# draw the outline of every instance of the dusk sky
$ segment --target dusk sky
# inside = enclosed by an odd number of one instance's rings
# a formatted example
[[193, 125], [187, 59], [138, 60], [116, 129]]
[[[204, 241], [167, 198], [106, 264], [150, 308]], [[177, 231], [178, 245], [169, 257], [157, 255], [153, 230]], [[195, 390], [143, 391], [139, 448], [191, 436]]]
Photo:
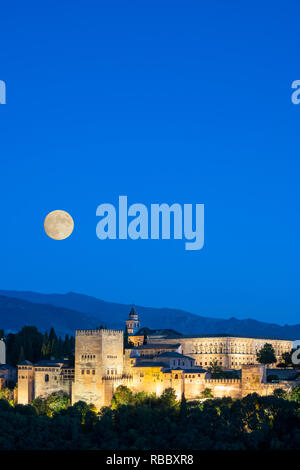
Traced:
[[[300, 220], [300, 154], [300, 105], [291, 103], [292, 82], [300, 78], [299, 41], [299, 1], [218, 1], [210, 2], [152, 1], [150, 2], [62, 1], [58, 3], [26, 2], [7, 2], [1, 6], [0, 46], [0, 77], [7, 85], [7, 104], [0, 106], [0, 194], [1, 214], [0, 289], [60, 292], [75, 291], [111, 301], [157, 307], [176, 307], [206, 316], [248, 318], [277, 323], [300, 323]], [[119, 195], [128, 195], [128, 204], [175, 203], [203, 203], [205, 207], [205, 242], [202, 251], [185, 251], [184, 240], [99, 240], [96, 236], [96, 207], [102, 203], [117, 204]], [[75, 225], [73, 234], [64, 241], [53, 241], [43, 231], [44, 217], [54, 209], [64, 209], [72, 215]]]

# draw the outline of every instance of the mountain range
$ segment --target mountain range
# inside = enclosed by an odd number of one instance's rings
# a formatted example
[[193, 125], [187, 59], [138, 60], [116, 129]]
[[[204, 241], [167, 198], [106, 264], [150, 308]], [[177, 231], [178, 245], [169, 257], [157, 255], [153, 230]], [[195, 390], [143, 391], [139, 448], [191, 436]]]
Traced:
[[[119, 328], [123, 329], [130, 310], [131, 305], [108, 302], [97, 298], [72, 292], [64, 294], [46, 294], [28, 291], [16, 291], [0, 290], [0, 327], [7, 332], [14, 332], [26, 325], [35, 325], [42, 331], [48, 330], [53, 326], [59, 335], [74, 334], [75, 329], [84, 329], [95, 328], [101, 325], [110, 328]], [[283, 326], [250, 319], [239, 320], [235, 318], [223, 319], [201, 316], [183, 310], [167, 308], [155, 308], [140, 306], [135, 306], [141, 321], [141, 325], [156, 329], [161, 328], [172, 328], [184, 334], [221, 334], [254, 336], [295, 340], [300, 338], [300, 324]]]

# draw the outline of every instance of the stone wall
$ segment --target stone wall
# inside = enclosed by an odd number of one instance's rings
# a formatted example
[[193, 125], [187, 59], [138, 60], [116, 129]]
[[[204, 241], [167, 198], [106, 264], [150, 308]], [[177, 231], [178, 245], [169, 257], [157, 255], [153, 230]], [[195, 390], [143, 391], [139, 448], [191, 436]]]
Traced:
[[123, 375], [123, 332], [116, 330], [108, 330], [102, 329], [100, 330], [82, 330], [76, 331], [75, 354], [75, 381], [72, 388], [72, 402], [73, 404], [80, 400], [86, 401], [88, 403], [93, 403], [98, 409], [107, 402], [107, 393], [106, 389], [103, 385], [102, 377], [107, 376], [112, 376], [119, 377]]
[[205, 382], [205, 388], [211, 389], [214, 398], [220, 398], [224, 397], [229, 396], [233, 398], [241, 398], [241, 392], [242, 388], [241, 379], [206, 379]]
[[71, 392], [72, 384], [71, 380], [66, 380], [62, 374], [60, 368], [55, 369], [53, 368], [35, 368], [35, 378], [34, 397], [40, 397], [44, 398], [53, 393], [58, 392], [63, 392], [71, 398]]

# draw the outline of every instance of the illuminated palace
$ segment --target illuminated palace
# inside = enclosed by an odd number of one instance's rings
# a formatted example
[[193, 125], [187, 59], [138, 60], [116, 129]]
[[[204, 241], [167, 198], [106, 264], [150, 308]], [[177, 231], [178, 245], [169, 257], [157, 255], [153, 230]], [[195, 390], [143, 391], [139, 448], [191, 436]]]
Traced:
[[[37, 397], [44, 397], [56, 391], [62, 391], [70, 396], [72, 403], [82, 400], [88, 403], [92, 403], [99, 409], [110, 404], [115, 389], [120, 385], [125, 385], [135, 392], [143, 391], [160, 395], [164, 389], [172, 387], [179, 398], [183, 392], [187, 399], [195, 399], [200, 397], [203, 390], [209, 387], [214, 397], [230, 396], [238, 398], [254, 392], [264, 395], [272, 394], [275, 388], [288, 388], [294, 385], [290, 382], [266, 383], [266, 367], [257, 363], [255, 354], [267, 343], [272, 344], [278, 361], [282, 354], [292, 350], [292, 341], [278, 339], [245, 337], [225, 335], [183, 335], [173, 330], [152, 330], [148, 328], [141, 328], [137, 312], [132, 308], [126, 323], [131, 348], [124, 349], [124, 339], [122, 330], [99, 329], [95, 330], [77, 330], [75, 340], [75, 364], [73, 368], [63, 361], [42, 361], [36, 364], [25, 361], [18, 365], [18, 403], [27, 404]], [[212, 379], [208, 369], [211, 363], [217, 363], [224, 370], [241, 369], [241, 377], [233, 379]]]

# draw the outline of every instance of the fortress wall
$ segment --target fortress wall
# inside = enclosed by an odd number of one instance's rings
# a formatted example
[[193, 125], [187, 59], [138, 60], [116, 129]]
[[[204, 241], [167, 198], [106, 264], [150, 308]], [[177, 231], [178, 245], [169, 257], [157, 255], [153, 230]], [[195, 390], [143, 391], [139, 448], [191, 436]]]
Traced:
[[133, 379], [132, 377], [103, 377], [102, 381], [103, 391], [103, 402], [101, 406], [110, 406], [112, 397], [113, 397], [114, 393], [118, 386], [123, 385], [127, 387], [134, 392], [135, 392], [134, 388]]
[[214, 398], [230, 397], [235, 398], [240, 398], [241, 396], [241, 390], [242, 390], [240, 381], [234, 382], [227, 381], [229, 382], [225, 383], [227, 382], [213, 382], [206, 383], [206, 388], [210, 388], [212, 392]]
[[184, 392], [186, 399], [190, 399], [199, 398], [202, 391], [204, 390], [205, 386], [205, 377], [211, 374], [208, 373], [204, 374], [194, 374], [196, 375], [191, 377], [189, 376], [185, 376], [184, 379]]
[[[72, 384], [71, 380], [64, 380], [60, 374], [60, 369], [54, 370], [45, 370], [46, 368], [42, 371], [37, 368], [35, 371], [35, 387], [34, 398], [41, 397], [46, 397], [51, 394], [57, 392], [62, 392], [66, 393], [71, 398], [71, 390]], [[45, 380], [48, 376], [48, 381]]]
[[204, 384], [206, 389], [207, 388], [211, 389], [214, 398], [220, 398], [229, 396], [233, 398], [241, 398], [242, 388], [241, 379], [206, 379]]

